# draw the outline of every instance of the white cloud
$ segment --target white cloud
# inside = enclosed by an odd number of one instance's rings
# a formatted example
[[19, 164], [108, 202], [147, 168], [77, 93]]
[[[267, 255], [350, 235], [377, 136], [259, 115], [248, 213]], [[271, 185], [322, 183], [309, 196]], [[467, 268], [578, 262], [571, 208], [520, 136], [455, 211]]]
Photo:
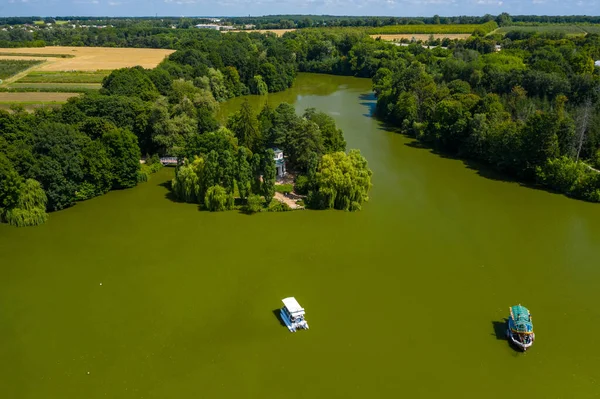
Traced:
[[99, 1], [97, 0], [74, 0], [73, 3], [76, 4], [99, 4]]
[[123, 4], [123, 2], [119, 2], [109, 1], [108, 4], [110, 6], [118, 6]]

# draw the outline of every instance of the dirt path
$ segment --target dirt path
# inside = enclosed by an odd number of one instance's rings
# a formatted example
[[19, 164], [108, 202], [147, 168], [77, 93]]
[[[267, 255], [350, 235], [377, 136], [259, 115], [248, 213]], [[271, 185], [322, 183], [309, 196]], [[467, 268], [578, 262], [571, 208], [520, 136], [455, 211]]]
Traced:
[[288, 205], [291, 209], [295, 210], [300, 209], [304, 209], [304, 207], [300, 205], [296, 204], [295, 200], [292, 199], [279, 192], [275, 192], [275, 198], [279, 201]]

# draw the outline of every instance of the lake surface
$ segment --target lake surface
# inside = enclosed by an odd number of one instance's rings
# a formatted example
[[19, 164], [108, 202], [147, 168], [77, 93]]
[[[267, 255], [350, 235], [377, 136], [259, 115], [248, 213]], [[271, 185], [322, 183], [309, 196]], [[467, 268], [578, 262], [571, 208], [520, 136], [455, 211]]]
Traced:
[[[504, 398], [509, 394], [533, 398], [600, 398], [600, 206], [486, 177], [456, 160], [447, 159], [410, 145], [412, 140], [387, 131], [369, 116], [374, 104], [368, 79], [300, 74], [295, 88], [268, 97], [273, 107], [282, 101], [293, 102], [299, 111], [312, 106], [331, 114], [344, 132], [349, 148], [360, 148], [374, 172], [371, 200], [361, 212], [313, 211], [256, 214], [199, 212], [195, 205], [170, 202], [164, 183], [173, 176], [173, 169], [165, 169], [137, 188], [110, 193], [51, 215], [47, 224], [30, 229], [0, 225], [0, 381], [3, 398], [390, 398]], [[512, 350], [503, 337], [509, 305], [520, 303], [532, 309], [537, 339], [532, 349], [524, 354]], [[310, 330], [290, 334], [273, 313], [285, 296], [295, 296], [306, 309]], [[241, 98], [223, 105], [224, 113], [238, 108]], [[249, 99], [257, 109], [266, 99], [255, 96]]]

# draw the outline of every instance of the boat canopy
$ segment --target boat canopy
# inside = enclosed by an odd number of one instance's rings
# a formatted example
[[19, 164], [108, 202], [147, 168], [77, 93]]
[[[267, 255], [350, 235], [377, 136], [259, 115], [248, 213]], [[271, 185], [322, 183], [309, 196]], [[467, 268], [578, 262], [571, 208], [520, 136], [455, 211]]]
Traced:
[[525, 307], [521, 305], [517, 305], [510, 308], [510, 313], [509, 326], [511, 330], [517, 333], [526, 334], [533, 334], [533, 327], [529, 310]]
[[297, 301], [294, 297], [289, 297], [282, 300], [282, 301], [288, 312], [294, 316], [300, 316], [305, 314], [304, 310]]

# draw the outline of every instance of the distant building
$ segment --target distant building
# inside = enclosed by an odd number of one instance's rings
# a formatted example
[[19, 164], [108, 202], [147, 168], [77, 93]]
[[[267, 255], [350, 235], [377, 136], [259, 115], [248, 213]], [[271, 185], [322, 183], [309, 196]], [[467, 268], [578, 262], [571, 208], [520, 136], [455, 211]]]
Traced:
[[244, 29], [248, 30], [249, 29], [254, 29], [255, 27], [255, 25], [253, 24], [245, 24], [244, 27]]
[[220, 30], [221, 25], [209, 24], [198, 24], [194, 27], [201, 29], [207, 29]]
[[229, 26], [213, 24], [199, 24], [194, 26], [197, 28], [202, 29], [222, 30], [230, 30], [234, 28], [230, 26]]
[[285, 161], [283, 151], [277, 148], [273, 148], [274, 154], [274, 159], [276, 164], [277, 172], [277, 177], [282, 177], [286, 174]]

